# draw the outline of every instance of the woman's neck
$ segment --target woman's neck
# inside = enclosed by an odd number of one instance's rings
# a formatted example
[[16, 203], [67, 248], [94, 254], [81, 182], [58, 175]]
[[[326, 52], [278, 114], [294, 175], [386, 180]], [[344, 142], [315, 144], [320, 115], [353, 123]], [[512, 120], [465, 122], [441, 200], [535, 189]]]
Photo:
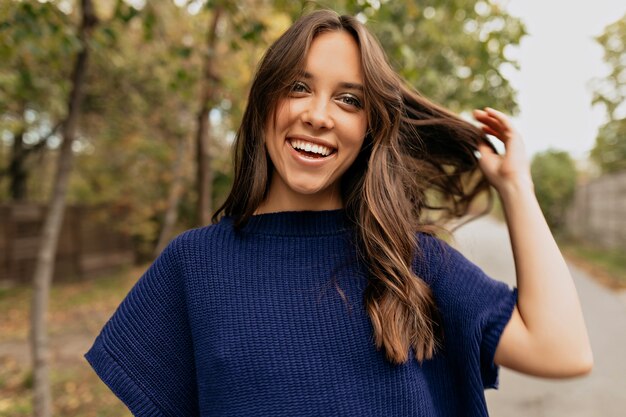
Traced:
[[329, 189], [313, 194], [301, 194], [294, 191], [287, 187], [282, 187], [279, 191], [277, 187], [271, 186], [266, 197], [256, 210], [254, 214], [261, 214], [288, 211], [312, 211], [333, 210], [343, 208], [343, 203], [339, 189]]

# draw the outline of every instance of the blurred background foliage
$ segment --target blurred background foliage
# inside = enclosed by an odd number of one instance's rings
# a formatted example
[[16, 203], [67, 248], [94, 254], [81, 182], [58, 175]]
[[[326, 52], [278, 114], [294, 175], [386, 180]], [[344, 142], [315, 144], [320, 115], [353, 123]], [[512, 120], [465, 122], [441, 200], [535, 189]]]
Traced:
[[546, 220], [553, 231], [560, 230], [564, 227], [566, 219], [566, 212], [574, 196], [577, 182], [577, 172], [574, 160], [570, 156], [567, 152], [556, 150], [550, 150], [537, 154], [533, 157], [531, 165], [531, 173], [534, 180], [534, 187], [536, 196], [541, 205]]
[[[183, 191], [178, 207], [178, 230], [196, 226], [194, 134], [201, 94], [203, 61], [207, 58], [206, 38], [212, 14], [219, 6], [225, 12], [216, 29], [216, 47], [211, 58], [215, 74], [209, 108], [214, 207], [223, 200], [231, 182], [230, 146], [244, 107], [251, 76], [265, 48], [300, 15], [315, 8], [326, 7], [357, 16], [378, 35], [394, 66], [418, 91], [460, 113], [488, 104], [513, 114], [516, 110], [515, 93], [500, 71], [507, 65], [518, 65], [507, 56], [507, 48], [518, 43], [525, 32], [523, 24], [493, 3], [473, 0], [383, 1], [329, 1], [323, 3], [251, 0], [227, 1], [139, 1], [105, 0], [96, 2], [99, 24], [91, 42], [93, 52], [89, 67], [79, 135], [74, 145], [75, 165], [69, 190], [69, 203], [114, 205], [127, 211], [128, 216], [112, 225], [134, 235], [145, 251], [156, 242], [167, 206], [169, 190], [173, 183], [177, 158], [183, 153]], [[76, 33], [78, 15], [74, 1], [7, 1], [0, 6], [0, 200], [44, 202], [48, 199], [60, 137], [58, 125], [65, 115], [72, 63], [80, 45]]]
[[591, 157], [603, 173], [614, 173], [626, 169], [626, 14], [614, 23], [608, 26], [603, 33], [596, 39], [604, 51], [604, 61], [609, 65], [609, 72], [607, 76], [601, 79], [594, 80], [592, 84], [594, 91], [594, 103], [605, 106], [608, 122], [601, 127], [594, 147], [591, 152]]
[[[128, 215], [111, 223], [135, 237], [140, 252], [149, 253], [156, 243], [175, 178], [182, 172], [182, 196], [176, 203], [178, 215], [176, 231], [197, 226], [195, 134], [202, 90], [203, 63], [210, 58], [214, 69], [209, 105], [213, 208], [223, 201], [231, 183], [231, 157], [229, 148], [242, 113], [253, 71], [265, 48], [300, 15], [316, 8], [327, 7], [359, 17], [378, 36], [394, 67], [421, 93], [461, 114], [488, 105], [514, 115], [517, 111], [516, 94], [503, 74], [503, 68], [519, 65], [510, 58], [510, 51], [526, 33], [523, 23], [495, 3], [483, 0], [339, 0], [326, 2], [246, 0], [170, 1], [104, 0], [96, 2], [99, 24], [91, 42], [92, 51], [78, 137], [74, 144], [75, 164], [69, 191], [69, 204], [105, 204], [123, 209]], [[71, 67], [80, 44], [77, 38], [78, 9], [74, 1], [9, 0], [0, 2], [0, 201], [47, 202], [60, 141], [59, 124], [65, 115]], [[626, 154], [623, 100], [625, 95], [624, 56], [626, 25], [623, 17], [598, 38], [614, 71], [605, 79], [594, 82], [595, 101], [606, 105], [609, 120], [600, 133], [592, 158], [604, 172], [623, 169]], [[206, 39], [211, 18], [218, 7], [225, 13], [216, 28], [216, 47], [209, 58]]]

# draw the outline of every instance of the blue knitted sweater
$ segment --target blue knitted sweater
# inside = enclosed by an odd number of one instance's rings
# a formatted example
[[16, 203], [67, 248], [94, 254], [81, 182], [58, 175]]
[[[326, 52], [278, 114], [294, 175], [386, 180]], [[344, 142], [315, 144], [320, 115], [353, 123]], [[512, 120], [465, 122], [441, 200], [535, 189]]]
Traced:
[[218, 224], [186, 232], [175, 239], [142, 276], [102, 331], [85, 357], [101, 378], [136, 416], [487, 416], [484, 388], [497, 386], [497, 368], [492, 360], [501, 332], [510, 318], [516, 299], [516, 291], [490, 278], [451, 247], [434, 237], [418, 235], [421, 250], [414, 263], [415, 272], [431, 286], [443, 320], [444, 342], [433, 359], [419, 363], [413, 358], [404, 365], [393, 365], [374, 347], [370, 321], [363, 305], [363, 292], [367, 283], [367, 273], [359, 260], [342, 210], [312, 212], [288, 212], [254, 215], [240, 232], [233, 228], [233, 218], [225, 217]]

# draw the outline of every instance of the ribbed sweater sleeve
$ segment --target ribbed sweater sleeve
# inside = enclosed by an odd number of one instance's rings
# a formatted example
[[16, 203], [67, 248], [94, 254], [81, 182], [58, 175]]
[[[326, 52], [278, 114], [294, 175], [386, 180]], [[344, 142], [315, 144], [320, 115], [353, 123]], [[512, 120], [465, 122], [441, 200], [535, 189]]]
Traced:
[[177, 238], [162, 253], [139, 280], [109, 320], [85, 357], [99, 376], [128, 407], [135, 416], [190, 416], [198, 414], [197, 386], [192, 341], [188, 320], [180, 252], [181, 238]]
[[[498, 367], [494, 362], [494, 355], [502, 333], [512, 314], [517, 298], [517, 290], [509, 288], [505, 283], [490, 278], [478, 267], [453, 248], [441, 240], [425, 235], [420, 237], [421, 255], [425, 261], [420, 263], [418, 274], [423, 274], [424, 278], [431, 287], [443, 318], [446, 322], [445, 349], [459, 353], [454, 357], [460, 357], [468, 361], [479, 361], [478, 365], [473, 363], [469, 369], [480, 369], [480, 374], [468, 373], [465, 377], [480, 379], [470, 385], [476, 388], [498, 388]], [[457, 369], [465, 369], [464, 365], [460, 363]]]

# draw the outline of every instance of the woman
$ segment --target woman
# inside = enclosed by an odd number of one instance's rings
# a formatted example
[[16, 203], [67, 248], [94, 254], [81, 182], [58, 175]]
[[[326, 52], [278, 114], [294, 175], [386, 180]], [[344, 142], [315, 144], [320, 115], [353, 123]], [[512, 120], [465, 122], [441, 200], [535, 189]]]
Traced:
[[[566, 377], [588, 373], [593, 360], [576, 292], [568, 270], [537, 205], [522, 142], [504, 115], [492, 109], [474, 111], [479, 129], [410, 91], [390, 67], [375, 39], [356, 19], [320, 10], [301, 18], [269, 48], [258, 69], [235, 146], [235, 177], [232, 192], [214, 217], [214, 225], [186, 232], [173, 241], [134, 287], [85, 356], [99, 375], [137, 416], [191, 416], [196, 415], [487, 416], [483, 390], [497, 385], [498, 364], [538, 377]], [[452, 215], [463, 215], [472, 200], [489, 182], [501, 195], [518, 270], [516, 291], [485, 276], [483, 272], [437, 238], [426, 214], [443, 210]], [[485, 133], [495, 136], [506, 145], [506, 156], [497, 155], [483, 138]]]

